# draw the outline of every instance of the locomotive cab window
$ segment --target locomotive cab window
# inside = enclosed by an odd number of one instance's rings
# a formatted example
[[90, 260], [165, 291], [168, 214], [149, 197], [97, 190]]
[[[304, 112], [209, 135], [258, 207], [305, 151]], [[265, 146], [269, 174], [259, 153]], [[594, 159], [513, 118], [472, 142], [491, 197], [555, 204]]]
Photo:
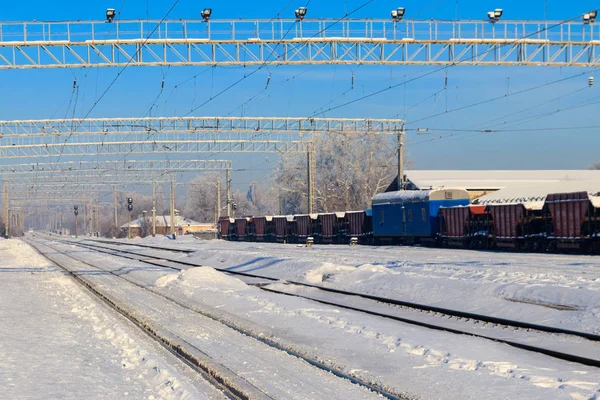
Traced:
[[408, 218], [409, 222], [412, 222], [412, 211], [410, 208], [408, 211]]

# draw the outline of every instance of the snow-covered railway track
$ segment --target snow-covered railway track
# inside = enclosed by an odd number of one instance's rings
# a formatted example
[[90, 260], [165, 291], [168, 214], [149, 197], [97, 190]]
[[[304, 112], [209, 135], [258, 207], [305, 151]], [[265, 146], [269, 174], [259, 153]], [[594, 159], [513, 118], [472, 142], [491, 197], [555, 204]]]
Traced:
[[39, 254], [48, 259], [55, 265], [65, 271], [90, 292], [100, 299], [110, 307], [125, 317], [181, 360], [199, 373], [210, 383], [220, 390], [226, 396], [231, 399], [249, 400], [254, 399], [272, 399], [266, 395], [256, 390], [246, 383], [242, 382], [228, 371], [223, 370], [209, 361], [198, 349], [191, 349], [179, 338], [159, 328], [154, 327], [105, 294], [81, 274], [66, 266], [65, 262], [58, 262], [55, 258], [50, 256], [47, 249], [64, 254], [58, 250], [49, 246], [28, 241], [29, 245], [33, 247]]
[[[276, 399], [293, 397], [272, 396], [270, 392], [247, 382], [244, 377], [236, 375], [225, 366], [215, 362], [200, 349], [168, 332], [164, 332], [161, 328], [148, 323], [145, 317], [131, 312], [127, 307], [119, 304], [84, 277], [90, 271], [75, 271], [50, 254], [59, 254], [80, 263], [111, 275], [116, 278], [125, 280], [140, 289], [149, 292], [166, 300], [184, 309], [210, 319], [252, 340], [256, 340], [270, 348], [300, 361], [304, 361], [305, 367], [321, 370], [328, 378], [342, 382], [342, 386], [358, 387], [365, 394], [364, 399], [376, 394], [380, 397], [396, 400], [406, 399], [401, 395], [390, 393], [368, 382], [364, 382], [323, 364], [319, 361], [297, 353], [293, 349], [289, 349], [256, 334], [239, 327], [224, 319], [217, 318], [199, 309], [188, 305], [134, 281], [76, 257], [56, 247], [44, 239], [44, 244], [37, 241], [27, 241], [30, 245], [45, 257], [70, 274], [92, 292], [129, 319], [148, 334], [203, 375], [223, 391], [231, 399]], [[87, 243], [80, 243], [68, 240], [58, 240], [51, 238], [54, 242], [76, 245], [95, 251], [144, 262], [152, 263], [150, 259], [157, 258], [143, 256], [139, 258], [130, 257], [107, 250], [98, 249]], [[307, 397], [298, 390], [298, 385], [287, 381], [286, 386], [292, 387], [302, 399]], [[340, 388], [332, 387], [331, 392], [339, 392]], [[325, 398], [329, 398], [325, 392], [318, 392]], [[308, 375], [304, 372], [298, 371], [298, 376]], [[176, 270], [181, 270], [182, 268], [162, 266]], [[308, 381], [314, 384], [314, 380], [309, 377]], [[314, 390], [320, 390], [317, 386]]]
[[[540, 325], [454, 310], [358, 293], [354, 293], [302, 282], [280, 282], [277, 278], [224, 269], [214, 268], [221, 272], [274, 284], [263, 284], [257, 285], [264, 290], [290, 296], [295, 296], [329, 305], [428, 328], [487, 339], [507, 344], [522, 349], [547, 355], [564, 360], [600, 368], [600, 335]], [[150, 250], [168, 252], [188, 252], [188, 250], [132, 244], [133, 246], [147, 248], [146, 252], [135, 251], [124, 249], [124, 243], [103, 241], [103, 244], [74, 242], [70, 240], [66, 242], [117, 256], [139, 261], [157, 266], [178, 269], [203, 266], [194, 263], [170, 258], [165, 255], [149, 254]], [[109, 245], [119, 243], [114, 248]]]

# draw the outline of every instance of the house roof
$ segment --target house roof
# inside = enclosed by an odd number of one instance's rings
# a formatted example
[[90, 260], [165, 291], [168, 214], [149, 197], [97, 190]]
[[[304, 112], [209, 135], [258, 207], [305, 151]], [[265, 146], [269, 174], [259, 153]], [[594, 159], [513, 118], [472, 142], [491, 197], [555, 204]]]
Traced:
[[[405, 172], [409, 183], [413, 184], [415, 189], [425, 189], [450, 187], [474, 191], [497, 190], [508, 187], [525, 186], [543, 184], [556, 184], [568, 181], [600, 180], [600, 170], [409, 170]], [[396, 190], [396, 183], [392, 182], [387, 191]]]

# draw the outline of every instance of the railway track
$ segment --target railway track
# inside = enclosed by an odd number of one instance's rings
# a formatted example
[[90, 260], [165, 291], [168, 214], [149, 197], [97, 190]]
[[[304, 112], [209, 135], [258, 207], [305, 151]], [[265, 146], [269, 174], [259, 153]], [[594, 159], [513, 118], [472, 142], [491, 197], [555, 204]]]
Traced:
[[[543, 354], [563, 360], [596, 367], [600, 367], [600, 335], [489, 316], [392, 299], [360, 293], [356, 293], [302, 282], [287, 281], [283, 282], [278, 278], [218, 268], [214, 269], [218, 271], [252, 280], [250, 284], [263, 283], [256, 285], [263, 290], [287, 296], [294, 296], [329, 305], [427, 328], [486, 339], [502, 343], [525, 350]], [[124, 248], [130, 246], [164, 252], [189, 254], [195, 251], [190, 249], [175, 249], [166, 247], [108, 241], [78, 242], [66, 240], [64, 242], [112, 255], [146, 263], [151, 265], [179, 270], [204, 266], [192, 262], [171, 258], [164, 255], [155, 255]], [[539, 346], [540, 338], [545, 344]]]
[[[42, 251], [38, 243], [27, 241], [31, 246], [43, 256], [49, 259], [58, 266], [66, 271], [89, 290], [127, 318], [174, 354], [200, 373], [221, 390], [231, 399], [272, 399], [267, 395], [254, 387], [250, 388], [249, 393], [239, 389], [240, 384], [234, 385], [227, 384], [233, 380], [229, 373], [220, 373], [217, 368], [204, 358], [195, 357], [193, 353], [202, 353], [200, 349], [192, 347], [192, 351], [187, 350], [191, 345], [187, 343], [174, 343], [169, 334], [161, 334], [159, 329], [147, 324], [144, 319], [133, 315], [99, 291], [82, 277]], [[53, 251], [84, 264], [122, 278], [143, 290], [148, 291], [189, 310], [220, 323], [244, 335], [255, 339], [275, 349], [300, 359], [317, 368], [357, 385], [361, 386], [390, 400], [405, 400], [406, 398], [398, 394], [390, 393], [374, 384], [362, 381], [352, 376], [347, 375], [333, 366], [328, 366], [317, 360], [298, 353], [293, 349], [284, 347], [268, 338], [245, 329], [224, 318], [218, 318], [208, 312], [190, 306], [178, 300], [160, 293], [148, 287], [87, 262], [44, 242], [44, 247], [49, 248]], [[52, 236], [51, 240], [56, 242], [73, 245], [116, 256], [120, 256], [112, 251], [95, 249], [93, 245], [67, 240], [57, 240]], [[144, 256], [140, 258], [119, 255], [123, 258], [138, 260], [153, 265], [157, 265], [151, 259], [157, 260], [157, 258]], [[184, 269], [173, 266], [158, 265], [167, 269], [180, 270]]]

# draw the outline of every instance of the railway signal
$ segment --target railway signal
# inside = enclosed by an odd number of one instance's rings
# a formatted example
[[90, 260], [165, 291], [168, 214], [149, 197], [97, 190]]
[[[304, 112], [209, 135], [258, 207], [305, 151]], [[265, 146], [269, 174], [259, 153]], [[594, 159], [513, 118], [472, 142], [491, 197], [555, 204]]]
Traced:
[[78, 213], [79, 215], [78, 205], [74, 205], [75, 224], [75, 236], [77, 239], [78, 235]]
[[131, 239], [131, 213], [133, 209], [133, 198], [129, 197], [127, 199], [127, 208], [129, 212], [128, 215], [128, 239]]

